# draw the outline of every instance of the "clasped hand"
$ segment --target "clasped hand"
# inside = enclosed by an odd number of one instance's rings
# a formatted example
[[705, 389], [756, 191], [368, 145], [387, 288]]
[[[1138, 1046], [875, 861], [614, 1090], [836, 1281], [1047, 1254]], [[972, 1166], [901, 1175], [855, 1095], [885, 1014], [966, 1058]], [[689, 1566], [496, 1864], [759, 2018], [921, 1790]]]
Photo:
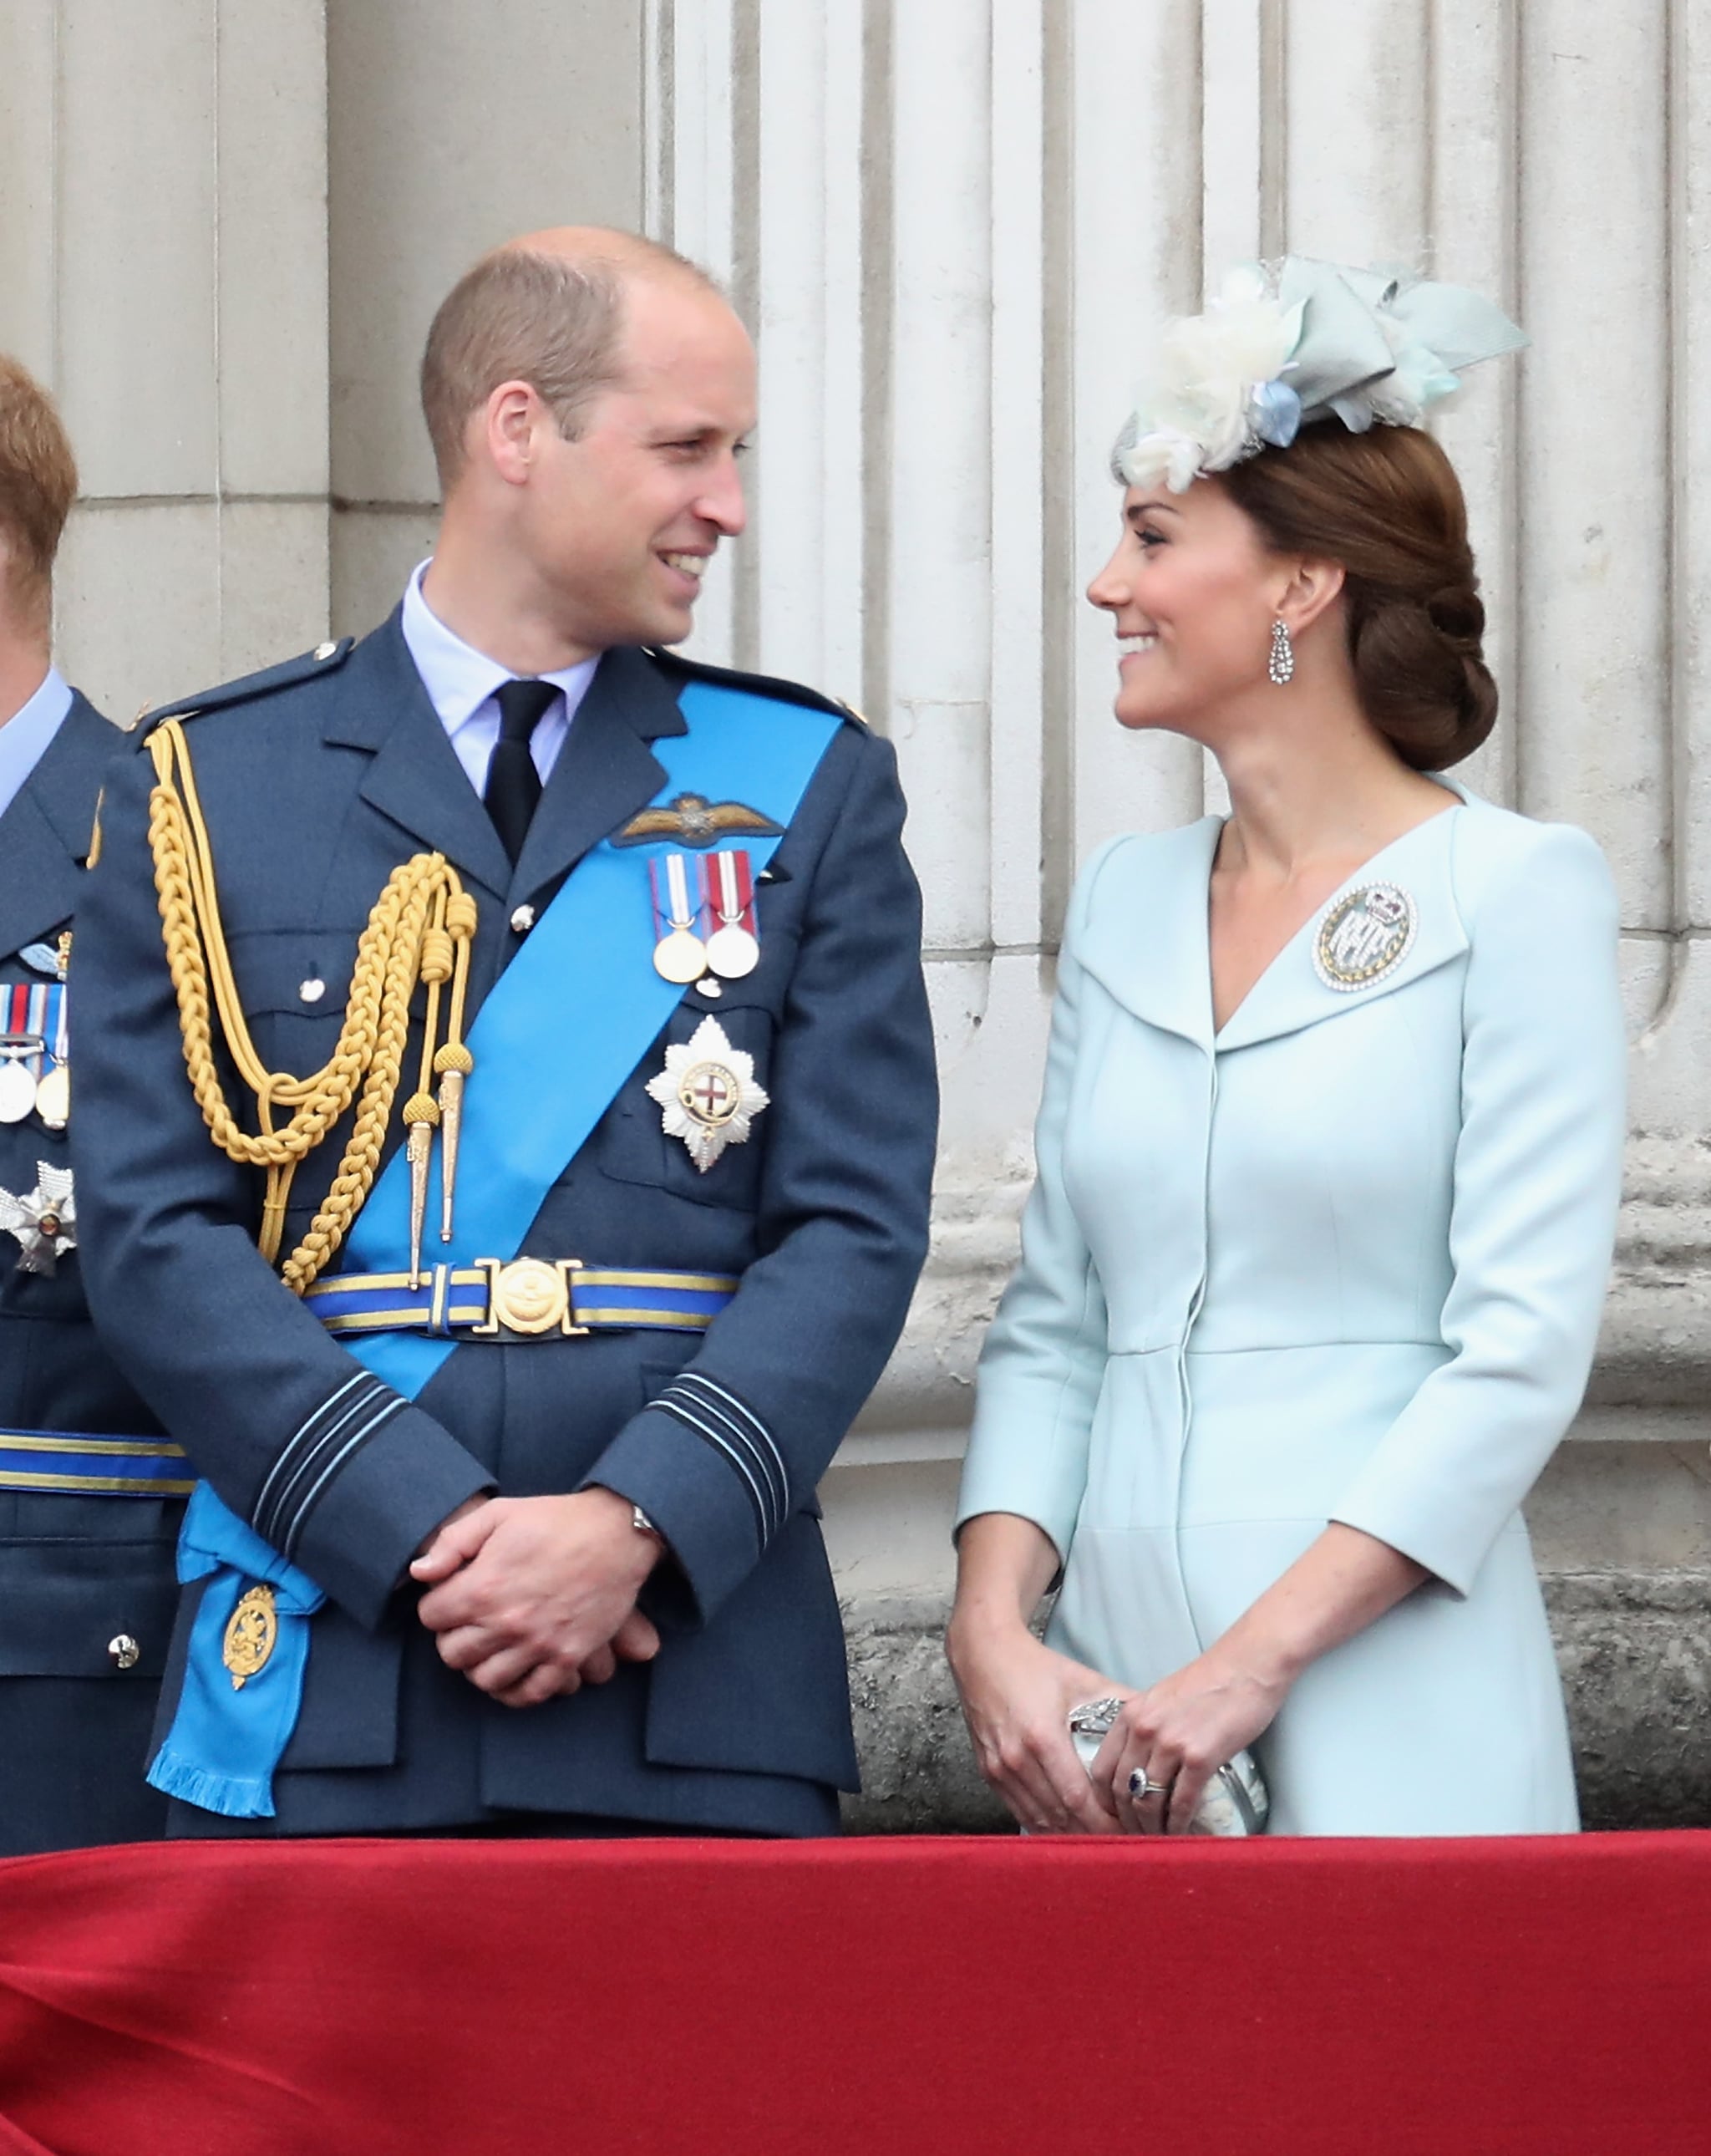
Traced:
[[[1155, 1686], [1138, 1693], [1048, 1648], [1018, 1623], [998, 1629], [953, 1627], [947, 1645], [981, 1773], [1022, 1826], [1032, 1833], [1186, 1832], [1211, 1774], [1270, 1725], [1287, 1687], [1253, 1671], [1222, 1641]], [[1074, 1706], [1109, 1696], [1123, 1700], [1123, 1709], [1089, 1768], [1083, 1768], [1069, 1737], [1067, 1722]], [[1129, 1779], [1137, 1771], [1169, 1792], [1133, 1798]]]
[[411, 1578], [428, 1587], [419, 1603], [420, 1620], [435, 1634], [441, 1659], [505, 1706], [528, 1707], [611, 1678], [620, 1661], [647, 1661], [659, 1651], [658, 1632], [636, 1606], [638, 1594], [658, 1557], [658, 1544], [636, 1529], [629, 1502], [598, 1487], [566, 1496], [476, 1500], [445, 1522], [410, 1567]]

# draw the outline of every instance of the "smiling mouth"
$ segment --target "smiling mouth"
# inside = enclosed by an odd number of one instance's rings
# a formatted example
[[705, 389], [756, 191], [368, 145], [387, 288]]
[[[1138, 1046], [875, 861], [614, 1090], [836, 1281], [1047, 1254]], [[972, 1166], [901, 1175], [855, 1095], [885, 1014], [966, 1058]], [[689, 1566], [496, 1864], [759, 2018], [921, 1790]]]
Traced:
[[659, 557], [669, 567], [699, 582], [705, 571], [711, 556], [685, 552], [662, 552]]
[[1156, 648], [1159, 639], [1156, 632], [1118, 637], [1119, 661], [1122, 657], [1150, 651]]

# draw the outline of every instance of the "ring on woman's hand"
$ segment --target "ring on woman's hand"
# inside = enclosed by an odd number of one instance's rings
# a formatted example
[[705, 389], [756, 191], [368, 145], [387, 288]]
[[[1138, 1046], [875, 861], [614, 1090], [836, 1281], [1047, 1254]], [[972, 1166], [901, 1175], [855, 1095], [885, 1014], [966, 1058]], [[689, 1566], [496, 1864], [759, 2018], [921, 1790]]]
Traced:
[[1165, 1794], [1168, 1791], [1168, 1783], [1152, 1780], [1143, 1768], [1136, 1768], [1129, 1777], [1128, 1787], [1130, 1798], [1139, 1803], [1151, 1796]]

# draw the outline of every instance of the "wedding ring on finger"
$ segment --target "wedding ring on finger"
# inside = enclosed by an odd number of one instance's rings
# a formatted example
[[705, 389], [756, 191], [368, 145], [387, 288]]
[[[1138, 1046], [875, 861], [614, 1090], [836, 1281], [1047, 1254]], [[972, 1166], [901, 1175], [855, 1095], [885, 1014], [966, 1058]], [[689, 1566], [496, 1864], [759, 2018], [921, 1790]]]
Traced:
[[1170, 1784], [1150, 1779], [1145, 1768], [1136, 1768], [1129, 1776], [1128, 1789], [1131, 1799], [1139, 1804], [1153, 1796], [1167, 1794]]

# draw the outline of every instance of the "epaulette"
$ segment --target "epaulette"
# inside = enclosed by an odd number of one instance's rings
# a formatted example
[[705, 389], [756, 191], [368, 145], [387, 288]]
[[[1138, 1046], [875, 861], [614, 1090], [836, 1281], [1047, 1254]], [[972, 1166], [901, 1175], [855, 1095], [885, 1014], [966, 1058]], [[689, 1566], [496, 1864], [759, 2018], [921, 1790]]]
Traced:
[[655, 663], [692, 679], [714, 681], [843, 717], [865, 728], [868, 723], [857, 709], [846, 701], [791, 680], [723, 667], [687, 658], [674, 649], [644, 645], [643, 653]]
[[140, 737], [146, 735], [158, 723], [170, 717], [187, 717], [237, 705], [337, 670], [355, 645], [355, 638], [324, 641], [310, 651], [198, 694], [160, 707], [145, 710], [133, 724]]

